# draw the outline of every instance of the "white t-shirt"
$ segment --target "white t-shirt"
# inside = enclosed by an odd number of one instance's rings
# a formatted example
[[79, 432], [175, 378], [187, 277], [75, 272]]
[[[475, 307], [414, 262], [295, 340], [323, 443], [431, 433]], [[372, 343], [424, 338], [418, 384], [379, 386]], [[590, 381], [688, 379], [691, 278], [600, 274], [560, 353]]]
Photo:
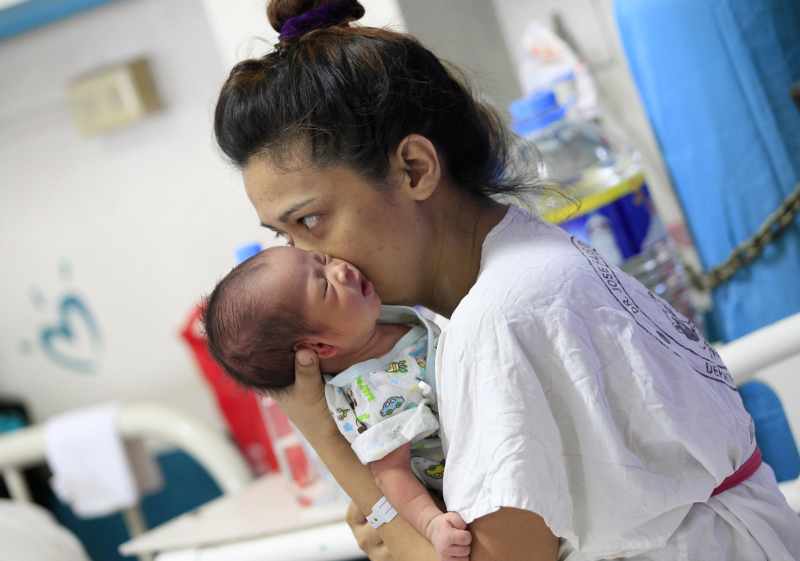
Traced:
[[506, 506], [538, 513], [562, 543], [560, 558], [589, 559], [633, 555], [663, 547], [686, 518], [694, 503], [707, 503], [713, 489], [750, 457], [755, 447], [753, 425], [724, 364], [690, 322], [632, 278], [606, 264], [596, 251], [513, 206], [484, 241], [480, 271], [475, 284], [461, 301], [441, 335], [436, 362], [441, 437], [446, 455], [444, 496], [448, 509], [459, 513], [467, 523]]

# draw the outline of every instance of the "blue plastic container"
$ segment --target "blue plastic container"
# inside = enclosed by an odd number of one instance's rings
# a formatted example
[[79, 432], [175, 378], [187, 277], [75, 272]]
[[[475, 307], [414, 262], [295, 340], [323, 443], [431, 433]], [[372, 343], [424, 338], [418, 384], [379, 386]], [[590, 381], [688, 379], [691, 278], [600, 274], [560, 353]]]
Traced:
[[558, 104], [555, 93], [549, 90], [545, 90], [515, 101], [510, 104], [509, 111], [512, 116], [514, 131], [521, 136], [527, 136], [562, 120], [566, 114], [566, 109]]

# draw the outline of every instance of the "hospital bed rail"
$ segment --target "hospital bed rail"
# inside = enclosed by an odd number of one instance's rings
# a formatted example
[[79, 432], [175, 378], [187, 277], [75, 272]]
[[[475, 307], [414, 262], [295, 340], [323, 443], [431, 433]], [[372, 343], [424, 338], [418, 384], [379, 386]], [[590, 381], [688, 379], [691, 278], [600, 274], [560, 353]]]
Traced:
[[[151, 440], [174, 446], [189, 454], [205, 469], [224, 494], [236, 493], [252, 481], [253, 476], [235, 446], [222, 435], [193, 418], [176, 410], [156, 403], [140, 402], [123, 404], [120, 408], [117, 420], [118, 429], [122, 438]], [[0, 470], [13, 500], [30, 501], [31, 496], [20, 470], [45, 462], [45, 429], [43, 425], [34, 425], [0, 436]], [[145, 532], [146, 527], [139, 507], [136, 505], [122, 513], [131, 538]]]
[[770, 366], [780, 363], [796, 355], [800, 355], [800, 312], [752, 332], [727, 344], [717, 346], [716, 349], [733, 377], [736, 385], [740, 385], [752, 378], [757, 377], [759, 372]]

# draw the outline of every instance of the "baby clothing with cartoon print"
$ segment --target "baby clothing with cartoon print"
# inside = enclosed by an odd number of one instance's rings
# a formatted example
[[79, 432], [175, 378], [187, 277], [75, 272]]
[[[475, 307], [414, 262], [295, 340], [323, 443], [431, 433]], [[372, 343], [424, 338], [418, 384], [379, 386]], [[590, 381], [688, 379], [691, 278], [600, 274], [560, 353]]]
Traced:
[[351, 444], [360, 461], [365, 464], [381, 459], [404, 444], [411, 443], [411, 468], [418, 479], [426, 486], [441, 492], [444, 467], [444, 457], [438, 434], [439, 425], [436, 411], [434, 359], [440, 328], [411, 308], [402, 306], [382, 306], [379, 322], [411, 324], [411, 328], [385, 355], [356, 364], [333, 377], [326, 377], [325, 395], [328, 406], [340, 431]]

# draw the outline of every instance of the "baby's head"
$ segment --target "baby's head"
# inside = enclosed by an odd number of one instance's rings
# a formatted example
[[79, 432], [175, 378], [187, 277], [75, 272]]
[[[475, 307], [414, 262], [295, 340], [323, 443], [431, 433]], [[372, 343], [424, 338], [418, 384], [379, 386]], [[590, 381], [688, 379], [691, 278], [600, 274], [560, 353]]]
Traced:
[[307, 348], [316, 352], [323, 360], [352, 351], [370, 337], [380, 313], [380, 301], [371, 284], [352, 264], [320, 254], [289, 247], [269, 248], [240, 264], [218, 283], [206, 302], [204, 321], [210, 349], [214, 357], [232, 377], [246, 386], [265, 391], [281, 389], [294, 384], [294, 354], [298, 349]]

